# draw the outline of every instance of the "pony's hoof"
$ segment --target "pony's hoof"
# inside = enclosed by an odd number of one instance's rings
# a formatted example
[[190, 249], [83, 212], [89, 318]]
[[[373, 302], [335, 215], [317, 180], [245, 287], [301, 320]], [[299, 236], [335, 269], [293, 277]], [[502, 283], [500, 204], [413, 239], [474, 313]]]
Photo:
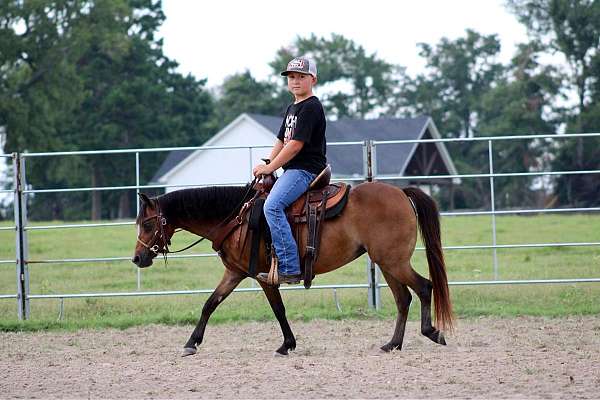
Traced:
[[401, 349], [401, 345], [391, 344], [393, 343], [388, 343], [380, 348], [383, 352], [388, 353], [394, 351], [400, 350]]
[[294, 351], [296, 347], [296, 343], [295, 340], [286, 340], [275, 352], [274, 356], [287, 356], [289, 355], [289, 351]]
[[274, 352], [274, 357], [285, 357], [289, 355], [289, 352], [287, 348], [283, 347], [281, 347]]
[[437, 342], [442, 345], [446, 345], [447, 344], [445, 340], [444, 334], [440, 331], [439, 334]]
[[195, 354], [197, 353], [197, 349], [195, 348], [185, 347], [182, 354], [182, 357], [190, 356]]

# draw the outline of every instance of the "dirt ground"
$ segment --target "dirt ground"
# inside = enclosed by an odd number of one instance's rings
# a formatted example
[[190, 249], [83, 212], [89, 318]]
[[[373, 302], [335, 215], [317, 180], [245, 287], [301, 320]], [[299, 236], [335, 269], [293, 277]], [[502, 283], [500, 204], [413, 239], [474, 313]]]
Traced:
[[298, 349], [287, 357], [274, 357], [274, 351], [282, 341], [277, 323], [254, 323], [208, 326], [204, 342], [195, 356], [180, 358], [180, 352], [193, 327], [151, 326], [120, 330], [89, 330], [70, 333], [55, 332], [33, 333], [0, 333], [0, 398], [361, 398], [600, 398], [600, 316], [553, 319], [529, 318], [459, 320], [457, 332], [447, 336], [448, 346], [440, 346], [421, 336], [417, 322], [408, 322], [403, 350], [385, 354], [378, 350], [391, 337], [394, 321], [320, 321], [292, 324], [298, 343]]

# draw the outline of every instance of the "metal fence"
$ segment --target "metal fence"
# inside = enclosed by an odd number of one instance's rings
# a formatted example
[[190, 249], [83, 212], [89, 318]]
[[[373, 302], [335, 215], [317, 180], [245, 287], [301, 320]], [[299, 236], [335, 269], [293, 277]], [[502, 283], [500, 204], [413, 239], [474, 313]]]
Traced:
[[[0, 299], [17, 299], [19, 295], [15, 292], [11, 293], [0, 293]], [[0, 268], [3, 268], [7, 264], [16, 264], [16, 257], [11, 259], [0, 259]], [[4, 197], [15, 193], [15, 189], [4, 189], [0, 187], [0, 195]], [[16, 232], [16, 224], [11, 226], [0, 226], [0, 233], [7, 231], [11, 231]], [[14, 155], [6, 154], [0, 154], [0, 162], [4, 162], [7, 160], [11, 159]], [[15, 289], [18, 285], [19, 274], [17, 278]], [[11, 179], [14, 183], [14, 174], [11, 174]], [[14, 213], [16, 219], [16, 213]]]
[[[28, 255], [28, 232], [36, 230], [65, 229], [130, 225], [135, 222], [118, 222], [75, 224], [63, 224], [31, 226], [27, 220], [27, 196], [44, 193], [128, 190], [141, 190], [174, 187], [203, 186], [197, 183], [166, 185], [140, 185], [140, 154], [154, 152], [167, 152], [181, 150], [200, 150], [221, 151], [229, 149], [248, 149], [248, 176], [250, 180], [253, 155], [253, 151], [271, 146], [202, 146], [196, 147], [67, 152], [27, 153], [0, 156], [13, 158], [14, 190], [2, 190], [14, 194], [15, 226], [0, 229], [16, 231], [16, 260], [0, 260], [0, 264], [16, 262], [17, 288], [16, 294], [1, 294], [0, 299], [17, 299], [19, 319], [29, 318], [30, 299], [57, 299], [62, 300], [70, 298], [151, 296], [211, 293], [212, 289], [157, 291], [142, 291], [141, 274], [137, 272], [137, 292], [94, 293], [30, 294], [28, 265], [38, 263], [90, 263], [102, 261], [118, 261], [129, 260], [128, 256], [118, 257], [58, 259], [31, 259]], [[464, 211], [442, 212], [443, 217], [474, 215], [489, 215], [492, 233], [491, 244], [484, 245], [444, 246], [444, 250], [459, 250], [490, 249], [493, 253], [494, 280], [454, 281], [449, 285], [545, 284], [593, 282], [600, 282], [600, 278], [498, 280], [498, 266], [497, 249], [545, 247], [600, 246], [600, 242], [523, 243], [507, 244], [497, 244], [496, 215], [534, 213], [583, 212], [600, 211], [600, 207], [575, 208], [526, 209], [497, 210], [495, 204], [494, 179], [500, 177], [548, 176], [556, 175], [599, 174], [600, 170], [556, 171], [545, 171], [500, 173], [494, 172], [494, 143], [501, 141], [520, 140], [538, 140], [547, 139], [556, 140], [600, 137], [600, 133], [562, 135], [533, 135], [468, 138], [381, 141], [368, 140], [357, 142], [328, 143], [328, 146], [361, 146], [363, 157], [363, 175], [343, 179], [344, 181], [395, 180], [408, 180], [473, 179], [484, 178], [489, 180], [490, 209], [481, 211]], [[377, 174], [376, 161], [377, 149], [387, 145], [425, 143], [481, 142], [487, 142], [489, 169], [488, 173], [421, 176], [381, 176]], [[94, 155], [135, 154], [135, 184], [126, 186], [32, 189], [26, 184], [26, 160], [38, 157], [60, 157]], [[340, 289], [360, 288], [368, 290], [368, 302], [371, 307], [380, 308], [380, 288], [388, 285], [380, 283], [380, 275], [377, 267], [367, 259], [367, 278], [365, 283], [324, 285], [316, 285], [311, 288], [333, 290]], [[171, 258], [206, 257], [217, 257], [213, 252], [175, 256]], [[250, 292], [262, 290], [256, 287], [236, 289], [236, 292]], [[286, 287], [282, 290], [299, 290], [303, 287]], [[247, 182], [236, 182], [243, 185]]]

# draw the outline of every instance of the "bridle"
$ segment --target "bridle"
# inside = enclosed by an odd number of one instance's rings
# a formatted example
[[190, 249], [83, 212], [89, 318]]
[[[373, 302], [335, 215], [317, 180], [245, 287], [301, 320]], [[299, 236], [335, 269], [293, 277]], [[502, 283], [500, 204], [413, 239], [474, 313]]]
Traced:
[[[170, 244], [170, 240], [165, 240], [166, 237], [164, 231], [164, 227], [167, 223], [166, 218], [161, 215], [160, 208], [157, 214], [145, 218], [139, 223], [142, 227], [147, 221], [152, 219], [156, 219], [156, 229], [152, 237], [148, 243], [144, 242], [138, 233], [137, 242], [141, 244], [150, 251], [158, 255], [160, 253], [169, 253], [168, 244]], [[158, 239], [161, 239], [163, 243], [163, 248], [161, 249], [158, 244]], [[157, 207], [159, 207], [158, 202], [157, 203]]]
[[[154, 233], [148, 243], [144, 242], [140, 237], [138, 232], [137, 242], [156, 255], [163, 254], [166, 262], [167, 254], [180, 253], [198, 244], [207, 238], [206, 237], [202, 237], [184, 248], [175, 251], [171, 251], [168, 246], [171, 244], [170, 239], [167, 238], [165, 234], [164, 228], [167, 224], [167, 219], [163, 215], [161, 210], [159, 201], [155, 201], [155, 205], [157, 212], [156, 214], [145, 218], [139, 224], [141, 227], [147, 221], [154, 219], [156, 219], [156, 228]], [[259, 178], [254, 178], [254, 180], [249, 184], [246, 192], [242, 197], [240, 202], [226, 218], [212, 229], [210, 231], [206, 236], [209, 236], [231, 220], [242, 205], [245, 199], [255, 185]], [[158, 245], [160, 239], [163, 245], [162, 248]], [[181, 230], [176, 230], [175, 233]]]

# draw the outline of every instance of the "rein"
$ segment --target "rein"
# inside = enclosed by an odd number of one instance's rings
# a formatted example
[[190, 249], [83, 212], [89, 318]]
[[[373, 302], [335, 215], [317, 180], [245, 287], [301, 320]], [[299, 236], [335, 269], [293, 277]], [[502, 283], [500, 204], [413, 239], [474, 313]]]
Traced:
[[[259, 178], [255, 177], [252, 182], [248, 185], [248, 189], [242, 197], [240, 202], [234, 207], [232, 212], [223, 220], [219, 224], [212, 228], [206, 236], [207, 237], [202, 237], [191, 244], [181, 249], [174, 251], [169, 250], [170, 239], [166, 239], [166, 235], [164, 233], [164, 228], [167, 224], [167, 220], [162, 214], [160, 207], [160, 203], [157, 198], [156, 204], [157, 208], [157, 214], [145, 218], [140, 224], [142, 225], [147, 221], [156, 217], [156, 222], [157, 228], [152, 237], [151, 241], [149, 243], [145, 243], [138, 234], [137, 241], [150, 251], [156, 254], [163, 254], [166, 263], [167, 254], [179, 253], [189, 249], [200, 243], [219, 229], [231, 220], [242, 205], [246, 197], [254, 186]], [[163, 248], [159, 248], [158, 241], [160, 238], [163, 244]], [[174, 231], [175, 234], [182, 229]]]

